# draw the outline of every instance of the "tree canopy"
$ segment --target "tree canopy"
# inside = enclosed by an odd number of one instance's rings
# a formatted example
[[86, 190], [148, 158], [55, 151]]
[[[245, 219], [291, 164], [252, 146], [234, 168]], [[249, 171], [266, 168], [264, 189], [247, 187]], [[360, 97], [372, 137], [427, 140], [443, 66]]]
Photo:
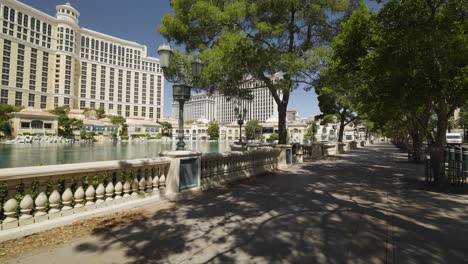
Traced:
[[211, 122], [208, 124], [207, 133], [208, 135], [211, 140], [218, 140], [219, 138], [219, 124], [216, 122]]
[[466, 12], [468, 5], [465, 1], [449, 0], [445, 1], [439, 0], [432, 1], [420, 0], [388, 0], [377, 14], [368, 13], [364, 8], [364, 1], [343, 25], [343, 30], [333, 41], [333, 55], [328, 68], [322, 72], [319, 81], [323, 81], [319, 87], [319, 99], [321, 90], [325, 88], [326, 95], [331, 90], [339, 96], [330, 96], [320, 103], [329, 106], [346, 106], [349, 102], [354, 112], [364, 115], [373, 125], [372, 129], [381, 128], [386, 133], [405, 140], [409, 134], [414, 148], [421, 149], [423, 139], [427, 140], [429, 147], [433, 174], [435, 178], [443, 181], [443, 153], [445, 145], [445, 136], [449, 120], [453, 115], [455, 109], [463, 105], [468, 100], [468, 69], [467, 64], [468, 56]]
[[[228, 96], [244, 96], [245, 89], [239, 89], [240, 85], [251, 80], [261, 81], [264, 87], [268, 88], [278, 107], [280, 143], [287, 143], [286, 112], [291, 92], [301, 84], [310, 86], [323, 65], [323, 57], [329, 50], [327, 44], [338, 28], [336, 23], [339, 19], [342, 11], [346, 10], [350, 1], [345, 0], [327, 1], [293, 0], [267, 0], [251, 1], [245, 0], [223, 1], [197, 0], [172, 0], [171, 5], [175, 14], [164, 15], [158, 31], [170, 41], [185, 45], [187, 51], [199, 51], [205, 66], [202, 76], [201, 86], [210, 91], [219, 91]], [[281, 78], [271, 79], [277, 72]]]
[[12, 132], [12, 131], [9, 120], [10, 118], [9, 114], [14, 112], [18, 112], [25, 108], [21, 106], [14, 106], [6, 104], [0, 104], [0, 138], [3, 137], [10, 137]]
[[257, 120], [249, 120], [245, 125], [245, 131], [246, 139], [249, 140], [256, 140], [261, 138], [262, 134], [262, 128], [259, 124], [259, 121]]
[[78, 130], [82, 128], [83, 123], [82, 121], [75, 118], [70, 118], [69, 119], [68, 114], [70, 110], [69, 106], [59, 106], [61, 107], [56, 107], [55, 109], [48, 111], [51, 113], [58, 116], [58, 135], [67, 138], [73, 138], [74, 136], [73, 131]]

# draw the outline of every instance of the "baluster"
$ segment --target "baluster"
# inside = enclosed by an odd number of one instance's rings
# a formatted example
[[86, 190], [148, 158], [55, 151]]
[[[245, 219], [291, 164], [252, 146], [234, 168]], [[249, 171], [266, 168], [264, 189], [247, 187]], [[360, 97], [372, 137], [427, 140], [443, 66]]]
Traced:
[[107, 202], [112, 201], [115, 199], [113, 198], [114, 192], [114, 187], [113, 180], [114, 172], [112, 172], [107, 174], [108, 176], [107, 181], [108, 179], [108, 182], [105, 189], [105, 195], [106, 199], [104, 200]]
[[85, 206], [88, 207], [94, 207], [95, 203], [94, 200], [96, 192], [95, 193], [94, 182], [94, 177], [91, 173], [91, 175], [88, 174], [88, 186], [85, 193], [86, 197], [86, 202]]
[[25, 179], [25, 182], [23, 182], [24, 190], [24, 195], [19, 205], [20, 207], [21, 216], [19, 218], [19, 225], [21, 226], [31, 224], [34, 222], [33, 216], [31, 214], [32, 209], [33, 211], [33, 206], [34, 202], [30, 194], [31, 192], [32, 179]]
[[142, 169], [140, 175], [140, 179], [138, 183], [139, 193], [140, 195], [144, 195], [145, 193], [146, 183], [146, 179], [147, 169], [145, 168], [146, 169]]
[[155, 167], [153, 171], [154, 172], [153, 177], [153, 191], [154, 193], [159, 192], [159, 179], [160, 171], [160, 167], [158, 166], [159, 167]]
[[96, 189], [96, 205], [100, 205], [100, 204], [104, 203], [105, 189], [103, 182], [104, 181], [103, 176], [104, 175], [97, 175], [98, 183], [99, 183]]
[[130, 194], [131, 190], [130, 177], [131, 172], [126, 171], [125, 174], [125, 181], [123, 186], [124, 196], [123, 196], [124, 198], [132, 196]]
[[2, 226], [3, 230], [10, 229], [18, 226], [17, 210], [18, 204], [18, 203], [15, 197], [16, 193], [17, 186], [19, 182], [17, 181], [12, 180], [7, 182], [7, 196], [8, 200], [6, 202], [3, 206], [3, 212], [6, 217], [3, 221]]
[[76, 189], [74, 193], [74, 200], [75, 202], [74, 207], [74, 211], [75, 213], [80, 212], [84, 210], [84, 206], [83, 202], [84, 202], [85, 193], [83, 187], [83, 175], [77, 175], [76, 178]]
[[140, 173], [140, 171], [138, 170], [134, 170], [132, 174], [133, 175], [133, 179], [131, 185], [132, 192], [131, 195], [133, 196], [137, 196], [138, 194], [138, 176]]
[[49, 206], [50, 208], [48, 214], [49, 212], [49, 219], [52, 219], [56, 218], [60, 216], [60, 207], [61, 197], [59, 192], [58, 189], [59, 178], [57, 177], [56, 179], [52, 178], [50, 182], [51, 182], [52, 192], [49, 197]]
[[63, 216], [69, 215], [73, 213], [72, 206], [73, 198], [73, 194], [71, 190], [71, 178], [70, 176], [66, 176], [66, 178], [64, 180], [64, 191], [61, 197], [63, 206], [61, 210], [62, 211], [61, 214]]
[[202, 158], [202, 162], [201, 175], [201, 181], [202, 181], [201, 183], [202, 185], [206, 185], [207, 184], [206, 171], [206, 158]]
[[47, 182], [48, 182], [46, 177], [42, 177], [38, 179], [38, 191], [39, 193], [34, 202], [35, 204], [34, 222], [36, 223], [44, 221], [48, 219], [47, 212], [47, 205], [48, 199], [46, 193], [47, 186]]
[[165, 176], [166, 172], [166, 166], [167, 166], [165, 163], [163, 166], [162, 164], [161, 170], [161, 174], [159, 178], [159, 188], [160, 190], [164, 190], [166, 186], [165, 184], [166, 178]]
[[116, 184], [114, 189], [115, 193], [115, 195], [114, 199], [117, 200], [122, 199], [123, 184], [122, 183], [122, 176], [123, 172], [119, 171], [118, 171], [116, 175]]
[[149, 194], [151, 194], [153, 190], [152, 189], [153, 181], [152, 174], [153, 176], [154, 167], [151, 167], [149, 168], [148, 169], [147, 177], [146, 182], [146, 192]]

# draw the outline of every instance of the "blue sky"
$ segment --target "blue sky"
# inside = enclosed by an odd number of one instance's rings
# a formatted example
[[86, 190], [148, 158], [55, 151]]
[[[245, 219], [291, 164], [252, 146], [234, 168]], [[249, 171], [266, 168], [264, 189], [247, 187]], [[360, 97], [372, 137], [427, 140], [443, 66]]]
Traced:
[[[55, 6], [69, 2], [80, 13], [79, 24], [83, 27], [114, 36], [146, 45], [150, 56], [157, 57], [156, 48], [166, 40], [156, 30], [164, 14], [173, 13], [168, 0], [140, 0], [136, 1], [122, 0], [32, 0], [20, 0], [20, 1], [39, 10], [51, 15], [56, 15]], [[301, 117], [308, 117], [320, 113], [318, 106], [318, 102], [314, 91], [305, 92], [301, 89], [297, 89], [293, 93], [290, 99], [289, 109], [299, 111]], [[171, 105], [172, 91], [170, 83], [166, 83], [165, 87], [164, 109], [165, 115], [169, 115], [171, 111]]]

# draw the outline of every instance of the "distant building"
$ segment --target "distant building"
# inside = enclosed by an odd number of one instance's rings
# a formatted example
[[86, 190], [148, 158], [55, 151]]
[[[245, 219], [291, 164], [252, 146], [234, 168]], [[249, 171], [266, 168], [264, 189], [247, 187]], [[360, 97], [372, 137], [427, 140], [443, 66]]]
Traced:
[[[184, 107], [184, 121], [193, 121], [202, 118], [206, 118], [211, 121], [216, 120], [216, 96], [210, 96], [204, 92], [200, 94], [196, 94], [192, 95], [190, 101], [185, 102]], [[179, 115], [179, 103], [174, 101], [172, 105], [172, 118], [177, 120]]]
[[163, 117], [164, 82], [158, 59], [147, 56], [147, 46], [80, 27], [79, 22], [80, 13], [69, 4], [57, 5], [55, 16], [51, 16], [18, 1], [10, 0], [1, 0], [0, 5], [1, 32], [0, 37], [0, 60], [2, 71], [0, 86], [0, 104], [8, 104], [38, 109], [52, 109], [57, 106], [68, 105], [71, 109], [102, 108], [108, 113], [130, 117], [144, 118], [154, 121]]
[[[262, 122], [266, 120], [272, 116], [277, 114], [277, 105], [268, 88], [263, 87], [262, 82], [254, 80], [242, 84], [241, 88], [247, 89], [251, 89], [253, 100], [242, 100], [238, 102], [218, 93], [211, 95], [204, 93], [192, 95], [192, 99], [184, 104], [184, 121], [193, 121], [199, 118], [204, 117], [212, 121], [216, 121], [222, 123], [229, 123], [234, 122], [238, 119], [235, 115], [234, 108], [240, 104], [240, 109], [247, 109], [246, 121], [251, 120], [258, 120]], [[172, 119], [178, 119], [179, 107], [179, 103], [173, 100], [172, 107]], [[281, 75], [277, 74], [271, 78], [275, 81], [279, 79]]]
[[288, 110], [286, 116], [287, 121], [290, 122], [296, 121], [300, 121], [299, 115], [298, 111], [294, 110]]
[[54, 136], [58, 135], [58, 116], [52, 114], [46, 111], [43, 111], [39, 109], [24, 109], [18, 112], [11, 113], [10, 123], [13, 130], [11, 134], [15, 137], [19, 135], [41, 135]]

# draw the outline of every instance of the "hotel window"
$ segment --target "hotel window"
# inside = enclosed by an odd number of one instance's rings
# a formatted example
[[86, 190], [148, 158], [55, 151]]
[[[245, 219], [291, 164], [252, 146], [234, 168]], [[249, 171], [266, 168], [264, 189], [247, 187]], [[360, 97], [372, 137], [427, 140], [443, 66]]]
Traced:
[[21, 128], [23, 129], [30, 128], [30, 122], [21, 122]]
[[90, 108], [95, 109], [95, 102], [90, 102]]
[[126, 80], [126, 102], [129, 103], [130, 103], [131, 89], [131, 72], [129, 71], [127, 71]]
[[138, 106], [134, 106], [134, 113], [133, 114], [134, 116], [138, 116]]
[[16, 87], [19, 88], [23, 88], [23, 83], [24, 57], [24, 52], [25, 46], [21, 44], [18, 44], [18, 48], [17, 65], [17, 70]]
[[41, 96], [41, 103], [40, 107], [41, 109], [45, 109], [46, 108], [47, 96]]
[[141, 111], [141, 115], [142, 117], [146, 117], [146, 107], [142, 107]]
[[64, 105], [69, 105], [70, 103], [70, 98], [64, 98]]
[[34, 103], [35, 99], [35, 95], [33, 94], [29, 94], [28, 97], [29, 101], [28, 99], [28, 107], [34, 107], [35, 105], [35, 101]]
[[100, 103], [100, 109], [104, 109], [105, 108], [105, 104], [104, 103]]
[[16, 92], [15, 95], [15, 106], [21, 106], [22, 104], [22, 92]]
[[149, 118], [153, 118], [154, 112], [154, 108], [153, 107], [149, 107]]
[[105, 100], [105, 88], [106, 72], [106, 68], [105, 66], [101, 66], [101, 75], [100, 92], [100, 98], [101, 100]]
[[10, 69], [9, 71], [10, 65], [10, 58], [11, 42], [7, 40], [4, 40], [3, 62], [2, 65], [2, 79], [1, 84], [7, 86], [9, 85], [9, 77]]
[[1, 89], [0, 100], [0, 104], [8, 104], [8, 90], [5, 89]]
[[86, 102], [84, 101], [80, 101], [80, 109], [82, 109], [86, 108]]
[[58, 107], [58, 103], [59, 99], [58, 97], [54, 97], [54, 107]]
[[118, 115], [122, 115], [122, 105], [117, 105], [117, 113]]
[[130, 106], [126, 105], [125, 108], [125, 117], [129, 117], [130, 115]]

